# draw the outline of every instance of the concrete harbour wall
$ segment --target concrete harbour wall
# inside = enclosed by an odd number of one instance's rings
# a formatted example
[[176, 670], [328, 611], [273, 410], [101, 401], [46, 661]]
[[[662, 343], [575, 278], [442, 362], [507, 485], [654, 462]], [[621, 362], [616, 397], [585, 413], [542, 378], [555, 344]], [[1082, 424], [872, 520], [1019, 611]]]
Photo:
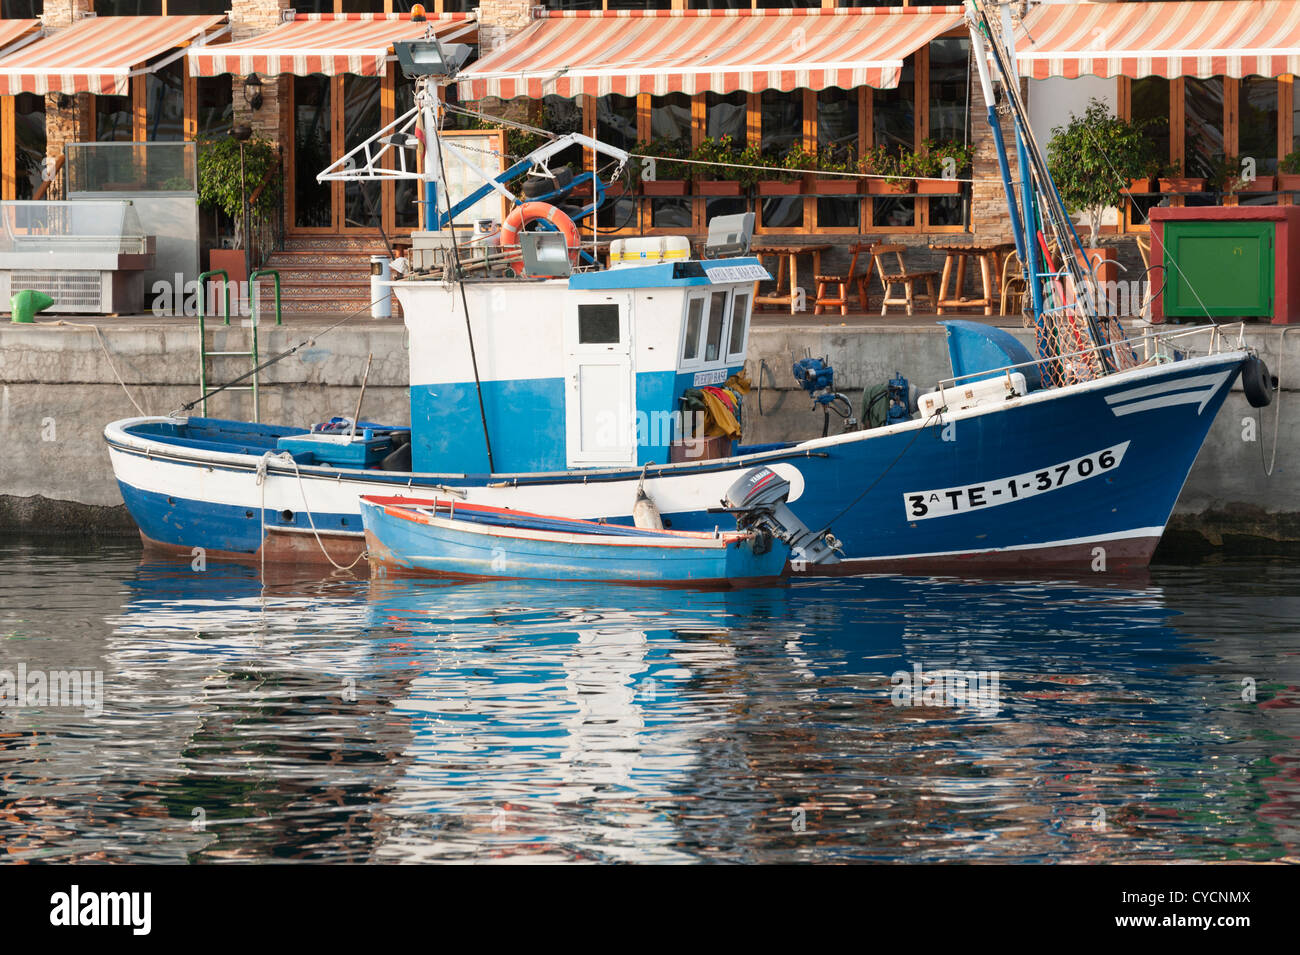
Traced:
[[[197, 396], [198, 340], [195, 325], [177, 320], [122, 319], [101, 322], [102, 342], [90, 326], [57, 323], [0, 326], [0, 531], [76, 534], [133, 533], [110, 468], [102, 431], [107, 422], [140, 413], [165, 414]], [[1259, 413], [1235, 390], [1219, 415], [1182, 494], [1166, 540], [1183, 550], [1206, 551], [1219, 548], [1300, 554], [1300, 481], [1295, 452], [1300, 436], [1300, 409], [1285, 385], [1279, 401]], [[745, 401], [746, 442], [789, 440], [821, 434], [822, 418], [792, 381], [790, 361], [807, 353], [831, 358], [838, 387], [859, 407], [863, 387], [885, 381], [899, 371], [924, 390], [949, 374], [943, 331], [923, 317], [911, 325], [845, 324], [808, 316], [780, 325], [767, 318], [751, 332], [749, 369], [757, 387]], [[329, 333], [262, 374], [261, 420], [304, 426], [336, 414], [352, 415], [368, 354], [374, 357], [361, 417], [397, 423], [408, 422], [406, 334], [401, 324], [356, 322]], [[1269, 326], [1249, 326], [1247, 335], [1276, 375], [1289, 376], [1300, 367], [1300, 337]], [[261, 332], [260, 352], [269, 357], [321, 329], [299, 322]], [[209, 413], [220, 417], [251, 418], [251, 395], [240, 391], [211, 398]], [[236, 325], [217, 333], [212, 350], [246, 350], [248, 330]], [[224, 381], [248, 369], [247, 359], [228, 359], [216, 377]], [[1272, 456], [1274, 429], [1280, 411], [1274, 472], [1266, 477], [1262, 462]]]

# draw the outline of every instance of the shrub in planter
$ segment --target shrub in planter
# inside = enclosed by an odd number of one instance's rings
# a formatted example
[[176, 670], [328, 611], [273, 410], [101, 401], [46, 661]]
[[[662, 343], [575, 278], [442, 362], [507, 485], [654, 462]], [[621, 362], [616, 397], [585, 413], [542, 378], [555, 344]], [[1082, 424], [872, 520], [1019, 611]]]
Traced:
[[[861, 181], [857, 176], [839, 176], [818, 174], [813, 177], [812, 192], [824, 195], [857, 195]], [[819, 152], [816, 167], [819, 173], [857, 173], [856, 162], [851, 150], [828, 149]]]
[[699, 195], [722, 196], [738, 196], [749, 189], [756, 180], [757, 170], [744, 168], [755, 164], [757, 150], [753, 147], [740, 147], [729, 134], [714, 138], [706, 138], [693, 151], [690, 158], [698, 162], [716, 164], [694, 166], [694, 175]]
[[[246, 195], [250, 201], [250, 224], [268, 221], [278, 208], [283, 178], [277, 149], [270, 141], [254, 137], [245, 141], [243, 152], [243, 189], [240, 180], [241, 161], [239, 143], [231, 136], [200, 143], [198, 151], [198, 204], [204, 209], [221, 211], [234, 222], [236, 246], [243, 248], [243, 202]], [[257, 193], [264, 180], [267, 184]]]
[[955, 195], [961, 192], [962, 185], [961, 178], [969, 175], [973, 160], [973, 149], [960, 143], [925, 140], [922, 145], [921, 151], [912, 155], [906, 166], [917, 176], [916, 193], [926, 195]]
[[859, 161], [859, 170], [874, 177], [867, 180], [867, 193], [875, 195], [909, 193], [914, 189], [914, 182], [909, 173], [911, 169], [910, 152], [906, 156], [896, 153], [892, 153], [882, 145], [876, 145], [867, 150]]
[[1282, 191], [1293, 191], [1300, 190], [1300, 150], [1289, 153], [1279, 162], [1279, 171], [1277, 177], [1277, 188]]
[[1071, 114], [1067, 125], [1053, 128], [1047, 150], [1049, 170], [1063, 201], [1071, 212], [1083, 212], [1090, 230], [1089, 244], [1095, 248], [1100, 234], [1102, 216], [1108, 208], [1119, 206], [1123, 199], [1125, 185], [1144, 174], [1152, 157], [1152, 146], [1144, 131], [1147, 123], [1133, 123], [1114, 116], [1107, 104], [1095, 98], [1090, 100], [1082, 115]]
[[[642, 143], [637, 143], [631, 151], [654, 159], [652, 163], [640, 158], [631, 164], [631, 175], [635, 187], [645, 196], [683, 196], [687, 194], [693, 168], [687, 163], [674, 161], [687, 158], [688, 151], [678, 140], [656, 139]], [[654, 175], [645, 174], [652, 171]]]
[[817, 158], [816, 154], [805, 150], [801, 144], [797, 143], [781, 157], [764, 156], [762, 164], [772, 171], [758, 174], [758, 190], [760, 195], [800, 195], [803, 191], [804, 171], [816, 168]]
[[1206, 180], [1200, 177], [1186, 177], [1182, 175], [1182, 166], [1181, 161], [1175, 160], [1163, 166], [1158, 178], [1159, 192], [1164, 193], [1188, 193], [1204, 191]]

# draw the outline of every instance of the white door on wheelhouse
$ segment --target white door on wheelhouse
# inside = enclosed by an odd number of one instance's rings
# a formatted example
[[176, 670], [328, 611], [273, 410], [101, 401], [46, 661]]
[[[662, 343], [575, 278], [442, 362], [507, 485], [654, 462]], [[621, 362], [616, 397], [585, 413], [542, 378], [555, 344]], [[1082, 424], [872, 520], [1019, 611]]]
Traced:
[[590, 293], [572, 297], [566, 308], [564, 327], [565, 351], [566, 451], [568, 465], [572, 467], [599, 465], [636, 465], [636, 414], [631, 356], [631, 295], [624, 293]]

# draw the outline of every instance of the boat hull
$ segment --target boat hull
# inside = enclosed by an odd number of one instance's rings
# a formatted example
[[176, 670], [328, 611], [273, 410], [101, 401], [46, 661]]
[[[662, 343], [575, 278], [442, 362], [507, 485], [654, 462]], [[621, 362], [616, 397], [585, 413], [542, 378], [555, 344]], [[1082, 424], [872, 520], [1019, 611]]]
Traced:
[[752, 536], [733, 533], [711, 540], [680, 536], [613, 538], [532, 531], [513, 527], [485, 526], [449, 518], [422, 516], [406, 507], [363, 500], [361, 506], [368, 554], [373, 574], [421, 574], [469, 579], [512, 579], [565, 580], [675, 586], [747, 586], [780, 581], [790, 549], [778, 542], [762, 554], [756, 552]]
[[[831, 567], [801, 568], [796, 556], [792, 570], [817, 574], [941, 570], [978, 572], [1029, 568], [1089, 572], [1146, 566], [1212, 423], [1236, 378], [1244, 353], [1226, 353], [1129, 371], [1100, 380], [899, 425], [820, 439], [761, 454], [648, 469], [645, 489], [673, 529], [710, 530], [719, 518], [711, 513], [732, 481], [754, 466], [766, 463], [791, 482], [790, 510], [812, 529], [828, 526], [843, 543], [844, 561]], [[350, 563], [365, 550], [359, 499], [364, 494], [430, 497], [432, 488], [451, 488], [469, 503], [628, 523], [641, 470], [615, 469], [515, 475], [406, 474], [313, 467], [253, 454], [232, 454], [178, 447], [139, 433], [141, 423], [162, 419], [134, 419], [109, 426], [106, 435], [122, 494], [145, 539], [163, 548], [253, 559]]]

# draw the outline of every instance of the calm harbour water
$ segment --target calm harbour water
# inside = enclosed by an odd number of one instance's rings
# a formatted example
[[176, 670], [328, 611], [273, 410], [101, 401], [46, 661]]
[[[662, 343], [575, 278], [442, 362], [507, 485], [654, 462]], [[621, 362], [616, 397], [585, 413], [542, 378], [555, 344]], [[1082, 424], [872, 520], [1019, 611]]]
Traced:
[[[0, 672], [103, 671], [102, 714], [66, 707], [0, 707], [0, 858], [51, 861], [820, 861], [1179, 861], [1300, 859], [1300, 563], [1245, 561], [1158, 567], [1141, 578], [1074, 582], [871, 577], [724, 593], [514, 583], [449, 585], [424, 581], [279, 578], [263, 591], [253, 569], [210, 563], [204, 571], [144, 556], [132, 541], [89, 547], [0, 539]], [[890, 675], [917, 667], [997, 674], [996, 707], [895, 706]]]

